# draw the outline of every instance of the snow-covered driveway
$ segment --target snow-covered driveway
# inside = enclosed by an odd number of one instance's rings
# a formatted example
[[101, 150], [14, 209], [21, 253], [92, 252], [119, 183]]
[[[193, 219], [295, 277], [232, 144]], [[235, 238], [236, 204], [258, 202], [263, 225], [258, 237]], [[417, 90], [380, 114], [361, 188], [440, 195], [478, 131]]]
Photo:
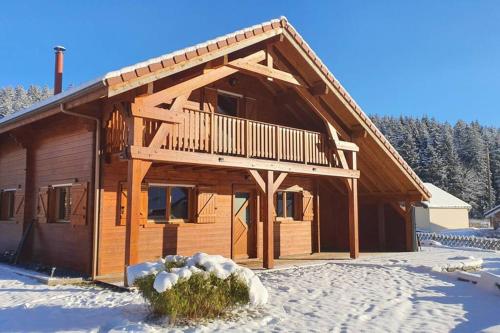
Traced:
[[[230, 322], [216, 321], [197, 328], [182, 327], [175, 330], [223, 331], [324, 332], [396, 332], [405, 331], [428, 332], [474, 332], [484, 330], [490, 332], [500, 332], [500, 297], [486, 292], [471, 283], [461, 282], [450, 276], [433, 272], [426, 267], [441, 263], [446, 259], [461, 256], [472, 256], [483, 259], [485, 268], [500, 275], [500, 253], [470, 250], [457, 250], [438, 248], [424, 248], [424, 252], [390, 254], [354, 261], [337, 260], [328, 264], [263, 273], [259, 275], [270, 292], [270, 304], [259, 310], [246, 310], [239, 320]], [[66, 286], [48, 287], [0, 268], [0, 332], [107, 331], [117, 330], [136, 331], [165, 331], [165, 327], [144, 322], [147, 312], [144, 303], [139, 295], [132, 293], [120, 293], [96, 287], [80, 286]]]

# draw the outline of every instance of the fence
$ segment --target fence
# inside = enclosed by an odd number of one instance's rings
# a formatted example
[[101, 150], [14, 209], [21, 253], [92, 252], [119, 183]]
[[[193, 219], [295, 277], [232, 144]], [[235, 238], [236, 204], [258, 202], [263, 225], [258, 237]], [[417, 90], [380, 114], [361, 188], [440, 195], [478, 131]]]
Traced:
[[443, 234], [431, 233], [426, 233], [418, 232], [417, 235], [419, 241], [428, 240], [433, 240], [439, 242], [444, 245], [452, 247], [469, 247], [500, 251], [500, 239], [480, 237], [470, 236], [464, 236]]

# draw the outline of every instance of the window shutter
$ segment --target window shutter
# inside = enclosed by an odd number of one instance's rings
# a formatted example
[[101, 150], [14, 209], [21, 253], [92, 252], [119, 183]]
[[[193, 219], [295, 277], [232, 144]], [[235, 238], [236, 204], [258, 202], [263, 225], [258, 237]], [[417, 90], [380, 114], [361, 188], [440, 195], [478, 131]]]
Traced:
[[88, 183], [84, 183], [74, 184], [71, 188], [70, 192], [71, 206], [71, 211], [70, 220], [73, 225], [85, 225], [87, 222], [87, 217], [88, 195]]
[[14, 216], [15, 220], [19, 223], [23, 223], [24, 221], [24, 209], [25, 203], [24, 205], [25, 199], [25, 194], [23, 189], [17, 189], [15, 194], [14, 205]]
[[313, 195], [308, 191], [303, 191], [302, 194], [302, 220], [305, 221], [312, 221], [314, 217], [313, 206]]
[[117, 225], [125, 226], [126, 224], [127, 210], [127, 197], [128, 183], [126, 182], [120, 182], [119, 184], [118, 191], [118, 195], [117, 216]]
[[37, 207], [37, 218], [39, 223], [47, 223], [48, 201], [48, 187], [41, 187], [39, 190], [38, 194]]
[[196, 214], [195, 218], [197, 223], [216, 223], [216, 199], [217, 195], [214, 187], [210, 186], [202, 186], [197, 188], [197, 197]]
[[146, 183], [142, 183], [141, 185], [140, 202], [141, 206], [140, 207], [140, 215], [139, 224], [144, 226], [147, 222], [148, 214], [148, 186]]

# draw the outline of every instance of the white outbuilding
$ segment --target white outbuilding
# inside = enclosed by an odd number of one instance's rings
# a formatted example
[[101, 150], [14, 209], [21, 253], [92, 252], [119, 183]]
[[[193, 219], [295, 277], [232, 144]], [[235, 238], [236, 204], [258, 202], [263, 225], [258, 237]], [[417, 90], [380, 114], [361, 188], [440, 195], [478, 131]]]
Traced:
[[432, 196], [429, 201], [425, 201], [421, 202], [421, 206], [415, 207], [414, 212], [415, 221], [417, 230], [428, 232], [438, 232], [446, 230], [469, 228], [469, 212], [472, 206], [438, 187], [430, 183], [425, 183], [426, 188], [429, 190]]

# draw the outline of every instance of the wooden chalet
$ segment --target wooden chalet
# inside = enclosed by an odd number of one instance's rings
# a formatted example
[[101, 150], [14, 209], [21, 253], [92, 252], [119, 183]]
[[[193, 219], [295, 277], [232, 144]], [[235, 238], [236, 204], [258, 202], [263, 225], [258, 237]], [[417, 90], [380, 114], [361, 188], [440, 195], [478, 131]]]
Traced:
[[32, 107], [0, 120], [0, 252], [13, 251], [16, 259], [71, 269], [96, 278], [123, 273], [124, 266], [170, 254], [189, 255], [199, 251], [226, 256], [236, 259], [261, 258], [265, 268], [272, 268], [275, 258], [325, 251], [349, 251], [352, 258], [358, 257], [359, 251], [411, 251], [414, 247], [414, 227], [411, 216], [413, 203], [429, 199], [429, 194], [420, 180], [286, 19], [280, 18], [173, 53], [109, 73], [94, 81], [58, 94]]

